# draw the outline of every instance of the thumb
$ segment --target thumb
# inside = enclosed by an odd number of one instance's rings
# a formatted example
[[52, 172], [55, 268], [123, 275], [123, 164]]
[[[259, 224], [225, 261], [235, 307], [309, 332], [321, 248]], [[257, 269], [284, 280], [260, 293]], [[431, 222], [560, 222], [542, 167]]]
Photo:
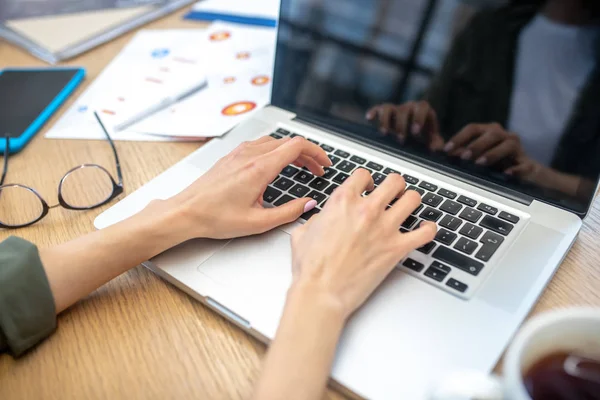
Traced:
[[292, 222], [299, 218], [303, 214], [315, 208], [317, 204], [317, 201], [309, 198], [302, 198], [293, 200], [283, 205], [277, 207], [261, 210], [262, 220], [267, 230], [288, 223]]

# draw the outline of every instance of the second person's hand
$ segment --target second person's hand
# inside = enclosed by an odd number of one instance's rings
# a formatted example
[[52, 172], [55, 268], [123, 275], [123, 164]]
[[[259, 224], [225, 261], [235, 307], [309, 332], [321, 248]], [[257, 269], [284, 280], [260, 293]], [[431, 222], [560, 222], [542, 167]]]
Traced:
[[271, 208], [263, 208], [262, 197], [267, 187], [289, 163], [301, 167], [307, 167], [314, 175], [323, 175], [323, 168], [332, 165], [326, 152], [318, 146], [301, 137], [277, 139], [267, 136], [254, 141], [244, 143], [216, 163], [211, 169], [182, 192], [167, 201], [183, 221], [185, 239], [201, 237], [219, 239], [231, 238], [263, 233], [280, 225], [294, 221], [305, 212], [315, 207], [317, 202], [308, 198], [295, 199], [279, 207]]

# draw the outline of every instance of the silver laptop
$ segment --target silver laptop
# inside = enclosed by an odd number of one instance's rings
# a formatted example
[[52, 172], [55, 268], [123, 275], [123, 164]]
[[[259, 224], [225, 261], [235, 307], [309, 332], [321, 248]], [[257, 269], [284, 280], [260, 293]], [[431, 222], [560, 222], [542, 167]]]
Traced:
[[[536, 5], [479, 7], [486, 2], [341, 0], [337, 1], [282, 0], [274, 73], [272, 104], [223, 137], [213, 140], [99, 216], [95, 222], [97, 229], [111, 225], [139, 211], [153, 199], [165, 199], [181, 191], [242, 142], [268, 135], [278, 138], [299, 134], [322, 146], [334, 163], [324, 177], [314, 177], [307, 171], [289, 165], [265, 192], [264, 203], [275, 207], [297, 197], [310, 196], [319, 201], [319, 207], [296, 222], [259, 236], [224, 241], [191, 240], [144, 263], [155, 273], [230, 320], [246, 332], [267, 343], [274, 338], [291, 278], [290, 234], [308, 218], [319, 218], [318, 212], [331, 194], [357, 167], [368, 168], [378, 184], [394, 171], [403, 174], [411, 190], [420, 191], [424, 203], [400, 228], [409, 232], [423, 220], [436, 221], [440, 228], [436, 240], [409, 254], [349, 322], [339, 345], [331, 376], [334, 383], [357, 395], [377, 399], [424, 399], [447, 374], [462, 370], [490, 371], [554, 274], [576, 238], [596, 190], [600, 163], [596, 151], [599, 141], [598, 92], [587, 90], [596, 79], [594, 52], [587, 53], [579, 39], [577, 63], [553, 63], [554, 53], [544, 48], [562, 38], [556, 22], [541, 14]], [[449, 152], [442, 149], [461, 132], [471, 139]], [[499, 150], [512, 148], [500, 157], [489, 152], [489, 163], [482, 163], [478, 151]], [[475, 140], [489, 138], [486, 148], [464, 155]], [[531, 69], [532, 65], [556, 65], [552, 68]]]

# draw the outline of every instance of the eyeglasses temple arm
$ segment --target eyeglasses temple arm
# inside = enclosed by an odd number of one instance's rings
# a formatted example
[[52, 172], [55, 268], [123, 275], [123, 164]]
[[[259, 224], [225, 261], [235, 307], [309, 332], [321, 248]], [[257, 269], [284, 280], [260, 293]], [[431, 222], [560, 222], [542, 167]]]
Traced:
[[4, 153], [3, 170], [2, 174], [0, 178], [0, 186], [2, 186], [3, 185], [7, 174], [8, 168], [8, 161], [10, 150], [9, 152], [9, 147], [10, 143], [8, 134], [5, 137], [5, 148]]
[[116, 148], [113, 141], [104, 125], [97, 112], [94, 112], [94, 116], [100, 125], [103, 131], [106, 136], [111, 147], [115, 158], [116, 165], [117, 175], [119, 186], [123, 186], [123, 179], [122, 172], [118, 155]]

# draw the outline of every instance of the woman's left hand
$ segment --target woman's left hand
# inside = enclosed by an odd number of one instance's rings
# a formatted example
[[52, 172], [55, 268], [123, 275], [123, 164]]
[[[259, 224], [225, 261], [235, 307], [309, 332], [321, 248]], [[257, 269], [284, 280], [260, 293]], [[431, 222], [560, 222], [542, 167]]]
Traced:
[[319, 176], [324, 174], [323, 167], [331, 166], [331, 162], [323, 149], [301, 137], [277, 139], [267, 136], [254, 141], [244, 143], [219, 161], [205, 174], [182, 192], [167, 201], [176, 210], [184, 228], [183, 236], [187, 239], [200, 237], [222, 239], [245, 236], [262, 233], [295, 220], [308, 210], [313, 208], [317, 203], [309, 198], [296, 199], [278, 207], [272, 208], [263, 208], [263, 194], [268, 184], [275, 180], [282, 169], [291, 164], [301, 167], [306, 167], [314, 174]]

